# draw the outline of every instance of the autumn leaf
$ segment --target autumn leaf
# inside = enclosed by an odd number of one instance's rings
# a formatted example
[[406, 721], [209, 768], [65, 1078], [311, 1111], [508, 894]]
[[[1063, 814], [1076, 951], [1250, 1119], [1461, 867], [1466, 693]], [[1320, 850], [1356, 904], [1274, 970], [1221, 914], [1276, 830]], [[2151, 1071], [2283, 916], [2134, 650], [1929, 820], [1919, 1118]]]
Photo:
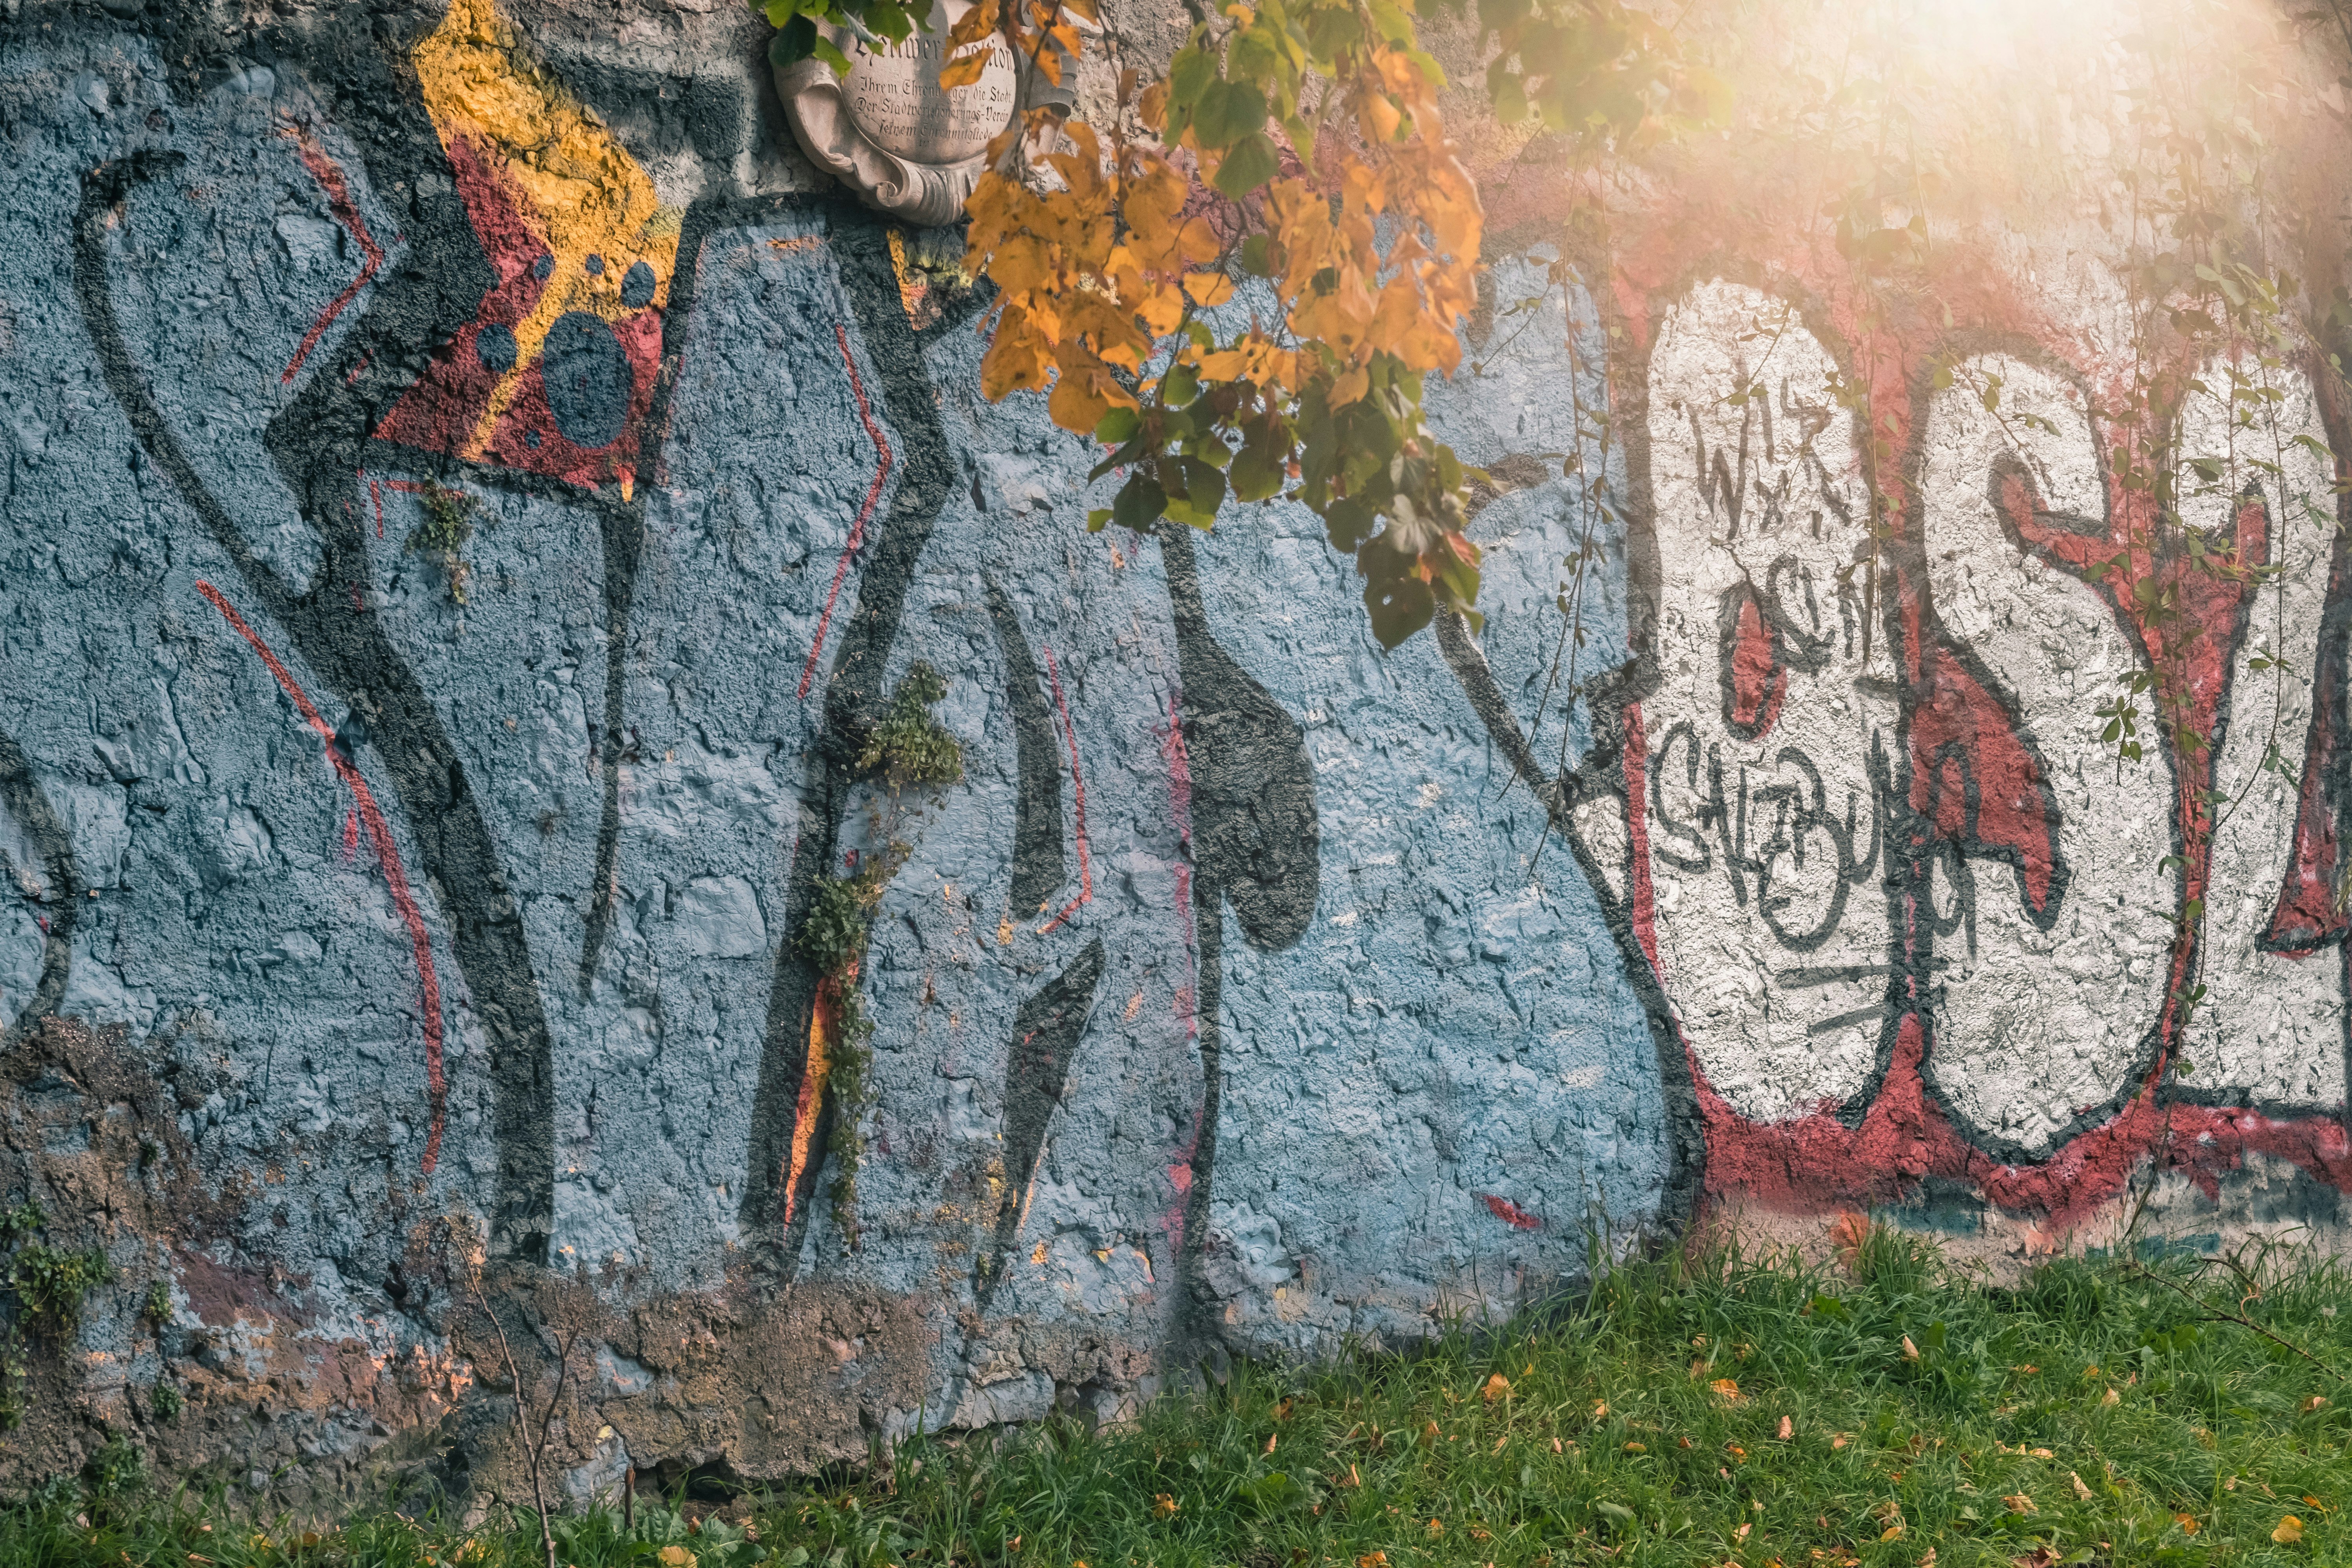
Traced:
[[2032, 1514], [2038, 1511], [2033, 1500], [2029, 1495], [2021, 1493], [2003, 1496], [2003, 1500], [2010, 1512], [2021, 1514]]
[[1171, 1494], [1160, 1493], [1155, 1495], [1150, 1510], [1155, 1516], [1162, 1520], [1171, 1519], [1179, 1510], [1180, 1505]]
[[1186, 275], [1183, 280], [1184, 292], [1200, 307], [1210, 308], [1223, 304], [1232, 298], [1234, 291], [1232, 280], [1222, 274], [1204, 272], [1193, 272]]
[[1778, 1436], [1780, 1440], [1786, 1441], [1791, 1439], [1794, 1434], [1793, 1424], [1790, 1417], [1785, 1415], [1779, 1419]]
[[682, 1546], [673, 1544], [662, 1548], [656, 1555], [656, 1560], [667, 1568], [697, 1568], [697, 1556]]
[[1741, 1395], [1736, 1380], [1721, 1377], [1711, 1382], [1709, 1385], [1712, 1392], [1727, 1402], [1737, 1401]]
[[1486, 1403], [1492, 1404], [1497, 1400], [1507, 1398], [1511, 1394], [1512, 1385], [1500, 1373], [1492, 1373], [1481, 1389], [1481, 1395]]
[[2280, 1544], [2293, 1544], [2300, 1542], [2303, 1539], [2305, 1529], [2303, 1521], [2295, 1516], [2288, 1515], [2284, 1517], [2271, 1533], [2271, 1538]]

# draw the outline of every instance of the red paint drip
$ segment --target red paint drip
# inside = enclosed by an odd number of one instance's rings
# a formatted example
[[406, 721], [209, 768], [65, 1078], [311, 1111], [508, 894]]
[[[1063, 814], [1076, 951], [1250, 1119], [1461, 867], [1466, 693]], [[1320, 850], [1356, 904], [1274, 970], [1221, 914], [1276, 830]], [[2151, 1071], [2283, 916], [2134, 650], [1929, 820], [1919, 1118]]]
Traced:
[[328, 195], [332, 213], [360, 245], [366, 259], [358, 275], [317, 318], [281, 376], [281, 384], [290, 383], [327, 329], [371, 279], [384, 261], [384, 255], [372, 237], [338, 165], [299, 132], [289, 129], [283, 133], [296, 136], [301, 161]]
[[1630, 861], [1631, 916], [1635, 936], [1648, 962], [1663, 979], [1663, 968], [1659, 962], [1654, 920], [1654, 891], [1651, 875], [1646, 818], [1646, 746], [1641, 705], [1635, 701], [1625, 708], [1623, 769], [1627, 785]]
[[845, 330], [836, 322], [836, 336], [843, 361], [849, 376], [861, 420], [878, 454], [877, 468], [840, 557], [799, 686], [798, 696], [804, 700], [809, 692], [836, 600], [851, 563], [863, 541], [866, 527], [882, 492], [892, 466], [892, 453], [885, 435], [871, 415], [868, 401], [848, 345]]
[[347, 860], [354, 857], [357, 847], [358, 827], [356, 810], [347, 810], [342, 837], [342, 854]]
[[1731, 663], [1733, 682], [1732, 722], [1751, 739], [1762, 739], [1774, 726], [1786, 693], [1788, 672], [1780, 655], [1779, 632], [1766, 622], [1753, 595], [1744, 598], [1738, 616], [1735, 650]]
[[1541, 1228], [1543, 1223], [1538, 1217], [1525, 1211], [1505, 1197], [1493, 1194], [1479, 1194], [1483, 1202], [1492, 1214], [1514, 1228], [1524, 1230], [1536, 1230]]
[[[376, 536], [380, 540], [384, 536], [383, 522], [383, 490], [386, 489], [406, 493], [424, 494], [427, 487], [422, 482], [399, 479], [379, 479], [369, 477], [370, 496], [373, 509]], [[364, 476], [365, 470], [356, 470]]]
[[1086, 817], [1086, 801], [1075, 730], [1059, 679], [1056, 661], [1049, 647], [1043, 649], [1048, 670], [1049, 679], [1070, 753], [1076, 818], [1076, 840], [1082, 879], [1081, 892], [1039, 931], [1043, 935], [1062, 924], [1081, 904], [1090, 902], [1092, 895], [1088, 837]]
[[421, 1169], [429, 1175], [436, 1166], [444, 1131], [446, 1102], [440, 994], [428, 931], [412, 892], [389, 827], [358, 767], [337, 748], [332, 731], [288, 669], [217, 589], [200, 579], [195, 587], [256, 651], [309, 724], [326, 743], [327, 758], [350, 788], [394, 902], [409, 931], [420, 976], [430, 1116], [428, 1141]]

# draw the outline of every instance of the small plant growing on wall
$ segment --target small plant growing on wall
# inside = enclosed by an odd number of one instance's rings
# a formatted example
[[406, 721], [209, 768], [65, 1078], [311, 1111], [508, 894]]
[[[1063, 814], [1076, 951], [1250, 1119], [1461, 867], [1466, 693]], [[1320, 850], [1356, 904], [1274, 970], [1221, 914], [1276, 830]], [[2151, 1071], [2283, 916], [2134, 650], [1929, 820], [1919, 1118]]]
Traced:
[[908, 790], [944, 788], [964, 776], [961, 745], [929, 710], [947, 695], [947, 682], [931, 665], [918, 660], [898, 684], [884, 714], [866, 730], [855, 763], [857, 776], [881, 785], [868, 811], [867, 846], [848, 875], [823, 879], [795, 935], [795, 949], [819, 975], [811, 1030], [811, 1066], [833, 1094], [835, 1115], [826, 1147], [836, 1172], [830, 1193], [835, 1221], [850, 1248], [856, 1247], [856, 1180], [863, 1152], [861, 1125], [868, 1061], [864, 1043], [874, 1027], [862, 1006], [857, 983], [874, 911], [913, 848], [907, 837], [919, 810], [908, 802]]
[[474, 531], [474, 521], [481, 503], [470, 494], [427, 480], [422, 488], [420, 503], [425, 516], [409, 535], [405, 546], [410, 552], [435, 557], [443, 570], [451, 603], [462, 606], [468, 602], [467, 587], [472, 570], [461, 553]]
[[30, 1199], [0, 1213], [0, 1243], [14, 1247], [5, 1284], [17, 1302], [17, 1328], [28, 1328], [37, 1336], [58, 1343], [68, 1340], [79, 1326], [83, 1303], [89, 1292], [111, 1279], [111, 1270], [102, 1252], [94, 1247], [83, 1251], [60, 1247], [33, 1239], [48, 1224], [46, 1213]]

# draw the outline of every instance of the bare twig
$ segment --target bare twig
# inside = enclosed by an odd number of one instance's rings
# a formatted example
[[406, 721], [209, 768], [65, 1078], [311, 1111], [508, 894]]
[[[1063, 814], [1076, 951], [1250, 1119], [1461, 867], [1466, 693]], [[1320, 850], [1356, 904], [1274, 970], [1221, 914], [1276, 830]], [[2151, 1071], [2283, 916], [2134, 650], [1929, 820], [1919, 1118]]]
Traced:
[[2242, 1313], [2221, 1310], [2182, 1286], [2138, 1265], [2134, 1265], [2130, 1272], [2172, 1290], [2205, 1310], [2200, 1321], [2237, 1324], [2274, 1343], [2342, 1383], [2352, 1383], [2352, 1379], [2290, 1341], [2255, 1322]]

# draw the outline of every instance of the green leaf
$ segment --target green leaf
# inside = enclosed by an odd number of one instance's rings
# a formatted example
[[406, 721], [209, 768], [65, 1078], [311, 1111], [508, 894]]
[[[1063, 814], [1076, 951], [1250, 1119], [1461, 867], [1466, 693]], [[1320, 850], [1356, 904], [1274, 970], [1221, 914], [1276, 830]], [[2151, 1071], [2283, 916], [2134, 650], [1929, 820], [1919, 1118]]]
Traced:
[[1212, 526], [1225, 497], [1226, 484], [1224, 475], [1216, 468], [1195, 457], [1186, 456], [1174, 460], [1180, 464], [1186, 494], [1181, 499], [1171, 496], [1166, 502], [1166, 515], [1204, 531]]
[[1193, 109], [1192, 122], [1196, 139], [1203, 148], [1214, 151], [1230, 147], [1259, 131], [1266, 118], [1267, 109], [1264, 94], [1251, 83], [1216, 80], [1205, 87]]
[[1269, 258], [1269, 238], [1265, 233], [1253, 233], [1244, 239], [1240, 249], [1240, 262], [1244, 272], [1253, 277], [1266, 278], [1273, 276], [1274, 268]]
[[1279, 491], [1286, 474], [1282, 456], [1264, 436], [1264, 426], [1253, 427], [1228, 471], [1228, 482], [1234, 499], [1247, 503], [1267, 499]]
[[1278, 153], [1273, 142], [1262, 133], [1254, 132], [1241, 140], [1223, 160], [1213, 182], [1219, 192], [1238, 200], [1273, 177], [1279, 168]]
[[1089, 532], [1098, 532], [1112, 521], [1114, 514], [1113, 510], [1108, 508], [1089, 510], [1085, 516]]
[[[1400, 575], [1382, 580], [1369, 581], [1363, 594], [1374, 634], [1385, 649], [1394, 649], [1431, 621], [1436, 605], [1431, 588], [1415, 577]], [[1613, 1506], [1604, 1503], [1598, 1506], [1605, 1510]]]
[[1216, 78], [1216, 65], [1204, 50], [1197, 47], [1191, 47], [1179, 51], [1171, 60], [1169, 70], [1170, 101], [1171, 108], [1193, 109], [1203, 91]]
[[1099, 421], [1095, 432], [1096, 440], [1106, 447], [1116, 447], [1133, 438], [1141, 428], [1141, 416], [1136, 408], [1114, 407]]
[[1161, 403], [1171, 408], [1185, 408], [1194, 402], [1199, 394], [1197, 369], [1192, 366], [1180, 364], [1171, 369], [1161, 384]]
[[768, 52], [771, 64], [777, 67], [788, 67], [811, 57], [818, 38], [814, 24], [805, 16], [792, 16], [783, 25], [779, 32], [770, 41]]
[[852, 65], [846, 55], [820, 33], [814, 39], [811, 51], [814, 57], [827, 64], [837, 77], [846, 77]]
[[1121, 526], [1138, 531], [1145, 531], [1167, 510], [1167, 500], [1160, 485], [1140, 471], [1130, 476], [1115, 499], [1111, 518]]

